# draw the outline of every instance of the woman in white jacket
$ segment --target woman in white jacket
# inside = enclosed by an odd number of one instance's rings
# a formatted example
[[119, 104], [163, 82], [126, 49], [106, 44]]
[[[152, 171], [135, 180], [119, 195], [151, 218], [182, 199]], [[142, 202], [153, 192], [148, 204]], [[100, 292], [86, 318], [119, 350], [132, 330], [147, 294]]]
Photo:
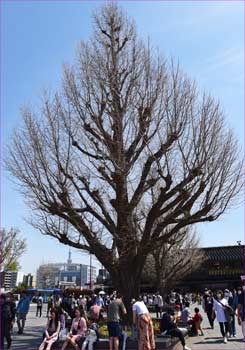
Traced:
[[226, 317], [225, 312], [226, 307], [229, 307], [227, 299], [223, 297], [223, 293], [222, 291], [218, 291], [217, 295], [217, 299], [214, 298], [213, 301], [213, 310], [216, 314], [217, 321], [219, 322], [220, 328], [221, 333], [224, 340], [224, 343], [227, 343], [227, 335], [229, 331], [229, 326], [228, 321]]

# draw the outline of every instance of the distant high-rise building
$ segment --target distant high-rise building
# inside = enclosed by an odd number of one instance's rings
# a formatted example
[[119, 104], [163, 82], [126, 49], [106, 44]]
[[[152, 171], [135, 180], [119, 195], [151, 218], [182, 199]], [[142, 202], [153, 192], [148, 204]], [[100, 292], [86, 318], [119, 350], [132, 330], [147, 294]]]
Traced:
[[[76, 287], [83, 286], [90, 283], [95, 283], [96, 279], [96, 268], [93, 266], [83, 264], [73, 263], [71, 257], [71, 251], [69, 250], [68, 258], [67, 263], [49, 264], [42, 265], [38, 268], [37, 273], [37, 288], [58, 287], [62, 287], [71, 286]], [[91, 280], [90, 277], [90, 272], [91, 274]]]
[[36, 284], [35, 277], [33, 275], [29, 273], [29, 274], [23, 276], [23, 284], [29, 287], [30, 288], [35, 288]]
[[1, 283], [4, 290], [11, 290], [17, 286], [18, 280], [18, 274], [20, 274], [16, 271], [6, 270], [8, 271], [4, 271], [1, 273], [2, 277], [2, 283]]

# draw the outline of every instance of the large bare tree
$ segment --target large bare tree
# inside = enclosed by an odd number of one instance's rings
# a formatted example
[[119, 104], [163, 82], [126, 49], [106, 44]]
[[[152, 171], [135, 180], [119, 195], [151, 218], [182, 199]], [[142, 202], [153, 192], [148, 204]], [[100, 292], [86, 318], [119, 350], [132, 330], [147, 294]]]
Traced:
[[20, 183], [20, 187], [33, 213], [32, 223], [43, 233], [56, 238], [61, 243], [92, 252], [110, 273], [115, 287], [124, 295], [126, 304], [138, 294], [142, 270], [148, 254], [186, 226], [202, 222], [212, 222], [221, 216], [233, 203], [242, 185], [242, 163], [235, 137], [225, 124], [223, 112], [219, 104], [208, 94], [200, 95], [195, 84], [173, 62], [167, 63], [149, 44], [145, 45], [137, 36], [135, 25], [120, 9], [116, 4], [106, 4], [94, 16], [94, 32], [89, 42], [81, 42], [74, 65], [64, 67], [63, 88], [52, 98], [45, 94], [41, 108], [23, 110], [24, 126], [16, 131], [9, 149], [7, 162], [9, 171]]
[[160, 291], [161, 295], [165, 295], [178, 285], [187, 275], [198, 269], [205, 259], [204, 255], [200, 249], [198, 249], [199, 244], [199, 240], [196, 233], [189, 226], [187, 229], [183, 229], [171, 237], [169, 241], [161, 245], [156, 246], [154, 251], [148, 255], [143, 272], [144, 279], [149, 281], [155, 285], [156, 289]]

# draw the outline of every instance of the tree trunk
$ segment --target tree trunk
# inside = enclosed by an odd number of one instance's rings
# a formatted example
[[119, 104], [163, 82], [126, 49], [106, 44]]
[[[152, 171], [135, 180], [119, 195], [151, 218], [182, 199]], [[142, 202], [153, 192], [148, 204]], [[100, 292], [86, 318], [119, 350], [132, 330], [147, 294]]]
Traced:
[[141, 274], [140, 271], [142, 270], [141, 266], [137, 268], [137, 266], [133, 266], [130, 264], [127, 266], [119, 267], [117, 271], [111, 274], [112, 282], [116, 289], [123, 297], [123, 302], [125, 306], [127, 311], [127, 315], [123, 319], [123, 323], [127, 325], [132, 325], [132, 305], [131, 301], [135, 298], [135, 299], [139, 297], [140, 291]]

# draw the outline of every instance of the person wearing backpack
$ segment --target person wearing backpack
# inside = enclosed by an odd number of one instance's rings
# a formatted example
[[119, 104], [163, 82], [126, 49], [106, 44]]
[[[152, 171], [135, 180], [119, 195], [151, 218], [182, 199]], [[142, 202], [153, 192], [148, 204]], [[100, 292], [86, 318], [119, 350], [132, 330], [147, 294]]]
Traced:
[[11, 336], [11, 330], [13, 327], [15, 321], [16, 307], [15, 303], [12, 298], [12, 294], [7, 294], [6, 296], [2, 294], [0, 297], [1, 311], [1, 349], [4, 349], [4, 338], [6, 338], [7, 344], [7, 349], [10, 349], [12, 341]]
[[40, 318], [42, 315], [43, 298], [41, 295], [41, 293], [39, 293], [37, 301], [36, 317], [38, 317], [38, 313]]

